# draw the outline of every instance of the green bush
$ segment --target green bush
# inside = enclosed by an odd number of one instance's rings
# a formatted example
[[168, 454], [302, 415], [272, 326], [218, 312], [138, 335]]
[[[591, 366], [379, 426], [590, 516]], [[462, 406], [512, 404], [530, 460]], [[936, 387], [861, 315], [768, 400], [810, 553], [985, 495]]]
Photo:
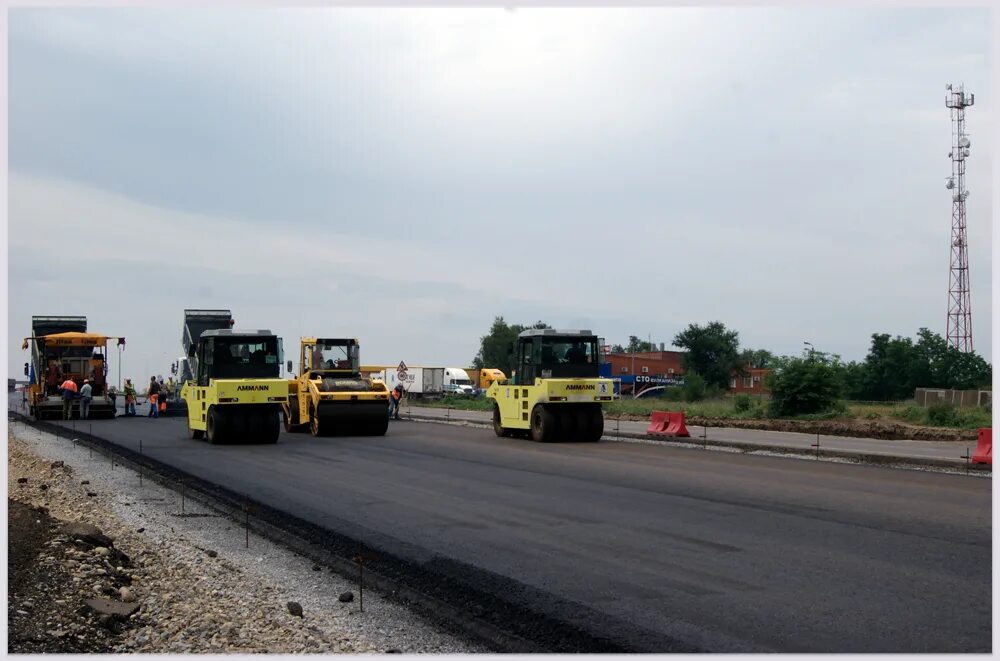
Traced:
[[991, 407], [976, 407], [978, 408], [961, 409], [956, 412], [956, 426], [963, 428], [972, 429], [979, 428], [992, 427], [992, 420]]
[[894, 411], [892, 415], [905, 421], [914, 424], [926, 424], [927, 420], [927, 410], [921, 406], [913, 405], [909, 405], [898, 411]]
[[734, 400], [734, 410], [741, 413], [750, 411], [753, 407], [754, 403], [750, 395], [744, 393], [735, 395]]
[[683, 387], [679, 386], [671, 386], [664, 388], [660, 396], [661, 399], [671, 402], [678, 402], [683, 401], [685, 392]]
[[894, 411], [892, 416], [917, 425], [973, 429], [992, 426], [991, 412], [987, 407], [978, 408], [958, 409], [947, 403], [938, 403], [926, 408], [914, 405], [908, 406], [900, 410]]
[[771, 409], [776, 416], [793, 416], [846, 411], [846, 405], [841, 401], [842, 385], [839, 373], [832, 363], [820, 355], [811, 354], [806, 358], [794, 358], [789, 360], [773, 378]]
[[957, 425], [957, 411], [953, 406], [947, 403], [939, 403], [931, 405], [926, 408], [926, 417], [927, 421], [930, 425], [948, 427]]
[[682, 387], [684, 400], [689, 403], [703, 400], [706, 396], [706, 382], [701, 376], [695, 373], [688, 373], [685, 377], [685, 385]]
[[706, 384], [703, 399], [714, 400], [722, 399], [726, 397], [728, 391], [725, 389], [713, 384]]

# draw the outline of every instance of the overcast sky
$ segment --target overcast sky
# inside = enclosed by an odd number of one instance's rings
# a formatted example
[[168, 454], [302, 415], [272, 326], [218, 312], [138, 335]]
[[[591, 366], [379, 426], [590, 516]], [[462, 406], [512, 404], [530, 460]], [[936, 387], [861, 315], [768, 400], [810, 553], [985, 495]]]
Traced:
[[913, 336], [921, 325], [945, 333], [951, 200], [946, 188], [950, 131], [944, 84], [964, 81], [977, 100], [967, 117], [971, 141], [968, 207], [974, 338], [977, 350], [990, 360], [991, 275], [989, 10], [927, 9], [394, 9], [13, 9], [9, 10], [9, 374], [17, 377], [28, 354], [19, 348], [33, 314], [84, 314], [93, 330], [129, 338], [123, 375], [144, 381], [179, 356], [183, 308], [230, 307], [240, 328], [272, 328], [296, 354], [299, 335], [358, 336], [364, 363], [468, 366], [496, 314], [514, 322], [590, 328], [613, 343], [635, 334], [667, 343], [688, 324], [719, 320], [739, 331], [742, 346], [798, 354], [806, 341], [849, 359], [863, 359], [874, 331]]

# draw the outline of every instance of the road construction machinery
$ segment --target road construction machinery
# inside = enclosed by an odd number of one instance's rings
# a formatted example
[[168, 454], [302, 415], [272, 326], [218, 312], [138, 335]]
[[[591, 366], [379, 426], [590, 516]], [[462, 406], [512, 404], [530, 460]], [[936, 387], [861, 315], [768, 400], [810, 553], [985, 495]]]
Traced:
[[604, 423], [602, 403], [614, 400], [613, 380], [599, 377], [598, 339], [590, 330], [529, 329], [519, 334], [515, 347], [516, 368], [510, 380], [494, 381], [487, 391], [487, 397], [494, 399], [493, 426], [498, 437], [529, 433], [536, 442], [571, 441], [596, 442], [602, 437]]
[[201, 310], [187, 309], [185, 315], [182, 342], [194, 377], [182, 386], [181, 395], [187, 406], [189, 437], [196, 439], [207, 438], [211, 443], [242, 442], [276, 443], [280, 434], [280, 407], [288, 400], [288, 382], [279, 378], [283, 355], [281, 339], [268, 330], [233, 330], [233, 318], [228, 310]]
[[300, 344], [300, 373], [298, 377], [288, 381], [289, 400], [283, 404], [286, 430], [292, 432], [304, 431], [307, 427], [313, 436], [338, 435], [373, 436], [385, 435], [388, 427], [388, 390], [382, 380], [361, 375], [358, 339], [302, 337]]
[[[92, 394], [90, 418], [114, 418], [116, 412], [108, 393], [107, 372], [108, 342], [115, 339], [120, 346], [125, 344], [125, 338], [87, 332], [87, 318], [83, 316], [32, 316], [32, 335], [24, 339], [22, 349], [30, 349], [30, 362], [25, 364], [25, 374], [29, 379], [27, 394], [29, 413], [37, 419], [63, 417], [63, 402], [60, 387], [68, 378], [76, 383], [78, 390], [82, 387], [84, 378], [89, 380]], [[72, 403], [71, 416], [79, 417], [79, 399]]]

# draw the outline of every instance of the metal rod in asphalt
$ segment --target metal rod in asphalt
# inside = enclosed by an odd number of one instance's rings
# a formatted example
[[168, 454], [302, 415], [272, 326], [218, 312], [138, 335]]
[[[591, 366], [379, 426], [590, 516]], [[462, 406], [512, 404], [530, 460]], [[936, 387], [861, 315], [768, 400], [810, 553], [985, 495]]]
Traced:
[[359, 553], [358, 555], [354, 556], [353, 560], [358, 564], [359, 570], [359, 604], [360, 612], [363, 612], [363, 570], [365, 559], [372, 560], [376, 557], [372, 554], [367, 556], [363, 553]]

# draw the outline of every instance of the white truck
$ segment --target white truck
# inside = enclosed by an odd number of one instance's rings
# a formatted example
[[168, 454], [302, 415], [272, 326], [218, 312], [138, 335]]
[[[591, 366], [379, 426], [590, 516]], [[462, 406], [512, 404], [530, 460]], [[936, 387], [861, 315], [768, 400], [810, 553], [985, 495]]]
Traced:
[[[403, 373], [396, 368], [385, 369], [379, 376], [384, 382], [387, 388], [391, 390], [401, 382], [407, 395], [418, 398], [438, 398], [444, 395], [444, 379], [445, 367], [409, 367]], [[404, 375], [402, 381], [399, 379], [400, 374]]]
[[444, 393], [467, 396], [471, 396], [475, 393], [474, 385], [467, 372], [464, 368], [458, 368], [450, 367], [444, 369]]

